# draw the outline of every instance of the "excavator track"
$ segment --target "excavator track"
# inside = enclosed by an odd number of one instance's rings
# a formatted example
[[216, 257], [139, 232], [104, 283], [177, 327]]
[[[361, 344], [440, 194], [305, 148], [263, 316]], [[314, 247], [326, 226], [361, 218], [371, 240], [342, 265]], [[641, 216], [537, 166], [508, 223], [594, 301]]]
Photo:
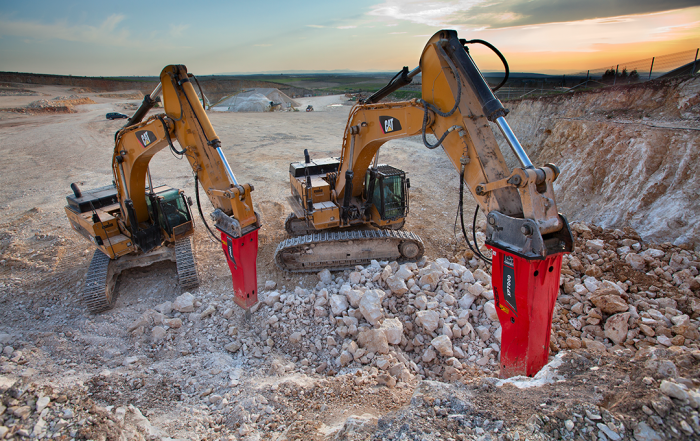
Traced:
[[187, 237], [176, 240], [175, 245], [175, 249], [177, 272], [181, 289], [186, 290], [193, 289], [199, 286], [199, 279], [196, 267], [196, 265], [191, 245], [191, 237]]
[[281, 269], [292, 272], [315, 272], [321, 269], [338, 270], [351, 269], [356, 265], [368, 264], [373, 260], [412, 260], [419, 259], [424, 254], [424, 244], [420, 237], [413, 233], [404, 231], [384, 230], [357, 230], [314, 234], [290, 238], [280, 243], [275, 252], [275, 261]]
[[111, 278], [109, 272], [110, 257], [105, 254], [97, 248], [94, 252], [87, 274], [82, 296], [82, 301], [90, 312], [97, 313], [104, 311], [112, 307], [114, 302]]

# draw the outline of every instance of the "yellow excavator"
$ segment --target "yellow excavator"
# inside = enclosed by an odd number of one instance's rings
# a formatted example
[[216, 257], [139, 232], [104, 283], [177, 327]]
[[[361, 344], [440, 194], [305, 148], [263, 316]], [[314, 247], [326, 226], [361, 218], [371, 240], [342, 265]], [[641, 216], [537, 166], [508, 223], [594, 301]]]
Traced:
[[[484, 79], [469, 53], [468, 46], [475, 43], [484, 44], [494, 50], [504, 63], [506, 74], [501, 85], [508, 79], [507, 61], [496, 48], [483, 40], [461, 40], [455, 31], [444, 30], [436, 33], [425, 46], [418, 67], [410, 71], [405, 67], [386, 86], [351, 109], [345, 131], [340, 156], [313, 160], [306, 151], [304, 161], [290, 164], [290, 183], [292, 194], [288, 199], [293, 212], [286, 220], [285, 228], [292, 237], [278, 244], [275, 255], [277, 265], [286, 271], [311, 272], [322, 268], [346, 269], [375, 260], [414, 260], [423, 256], [424, 246], [419, 236], [402, 230], [409, 208], [409, 182], [404, 171], [379, 162], [379, 148], [389, 140], [419, 135], [428, 149], [442, 148], [458, 173], [460, 182], [459, 207], [463, 235], [476, 255], [492, 264], [492, 278], [498, 313], [503, 327], [502, 375], [534, 375], [547, 360], [552, 311], [558, 291], [562, 255], [572, 250], [573, 241], [566, 219], [557, 210], [553, 187], [560, 170], [552, 163], [536, 169], [505, 120], [507, 112]], [[422, 77], [421, 99], [398, 102], [379, 102], [391, 93], [408, 84], [420, 73]], [[478, 204], [472, 227], [473, 246], [464, 226], [463, 191], [466, 185]], [[498, 146], [489, 122], [497, 124], [521, 166], [510, 170]], [[487, 216], [486, 246], [492, 251], [492, 258], [485, 256], [479, 248], [474, 234], [476, 217], [480, 208]], [[436, 136], [435, 143], [428, 139], [428, 134]]]
[[[168, 65], [160, 73], [160, 83], [152, 93], [146, 96], [136, 112], [116, 134], [112, 165], [113, 184], [90, 190], [81, 190], [75, 183], [71, 185], [74, 194], [67, 196], [66, 214], [73, 229], [96, 246], [88, 271], [81, 298], [91, 312], [96, 313], [112, 308], [115, 300], [114, 287], [119, 274], [129, 268], [145, 266], [164, 260], [175, 260], [180, 288], [185, 290], [197, 287], [199, 282], [191, 241], [194, 230], [194, 222], [190, 208], [193, 203], [181, 190], [165, 185], [153, 185], [149, 167], [150, 159], [165, 147], [178, 157], [187, 159], [194, 174], [196, 203], [202, 220], [212, 237], [221, 244], [231, 270], [236, 303], [247, 310], [257, 302], [256, 256], [258, 247], [257, 235], [261, 220], [253, 207], [250, 184], [239, 184], [221, 148], [221, 143], [204, 110], [191, 80], [196, 78], [182, 65]], [[215, 234], [204, 219], [199, 196], [200, 184], [216, 210], [210, 215], [219, 234]], [[164, 113], [146, 117], [162, 93]]]

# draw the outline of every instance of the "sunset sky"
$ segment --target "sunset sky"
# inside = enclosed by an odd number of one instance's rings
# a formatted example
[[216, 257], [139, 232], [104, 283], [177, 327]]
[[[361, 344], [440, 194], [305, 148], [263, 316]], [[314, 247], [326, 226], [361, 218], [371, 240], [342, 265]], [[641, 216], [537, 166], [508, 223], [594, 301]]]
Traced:
[[[133, 1], [0, 1], [0, 71], [10, 71], [98, 76], [155, 75], [167, 64], [185, 64], [194, 74], [344, 70], [365, 71], [397, 71], [403, 66], [416, 67], [427, 39], [440, 29], [456, 29], [462, 38], [487, 40], [499, 48], [508, 60], [513, 72], [570, 73], [682, 51], [695, 50], [700, 44], [700, 0], [356, 0], [339, 2], [314, 0], [302, 1], [171, 1], [167, 2]], [[480, 49], [474, 49], [474, 56], [481, 70], [500, 70], [500, 63], [496, 57]]]

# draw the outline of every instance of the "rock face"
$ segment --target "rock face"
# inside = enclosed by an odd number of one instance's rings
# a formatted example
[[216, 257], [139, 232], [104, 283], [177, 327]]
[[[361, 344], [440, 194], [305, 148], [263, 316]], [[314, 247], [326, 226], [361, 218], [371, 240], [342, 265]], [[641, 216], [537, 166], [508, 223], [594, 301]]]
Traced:
[[[628, 225], [641, 233], [643, 240], [695, 246], [700, 233], [700, 213], [692, 196], [700, 186], [700, 171], [689, 168], [682, 182], [671, 184], [668, 179], [700, 155], [700, 134], [686, 135], [687, 130], [676, 131], [675, 127], [689, 127], [697, 122], [697, 113], [694, 109], [698, 86], [697, 77], [666, 84], [655, 91], [642, 87], [620, 91], [609, 91], [598, 94], [584, 94], [556, 100], [524, 99], [510, 105], [509, 122], [523, 145], [540, 146], [533, 161], [542, 164], [553, 162], [566, 171], [557, 178], [557, 205], [570, 221], [586, 221], [611, 229]], [[682, 124], [663, 129], [647, 126], [642, 127], [624, 126], [617, 121], [623, 116], [612, 114], [613, 109], [635, 109], [656, 120], [670, 118]], [[598, 108], [610, 118], [600, 119], [585, 109]], [[500, 148], [516, 161], [504, 140], [499, 137]], [[573, 118], [562, 124], [554, 115]], [[532, 120], [543, 121], [535, 131], [532, 127]], [[583, 239], [602, 239], [593, 235]], [[590, 131], [591, 123], [596, 126], [596, 131]], [[595, 181], [600, 177], [605, 177], [603, 182]], [[645, 271], [641, 266], [634, 269]], [[587, 252], [595, 250], [584, 248]]]

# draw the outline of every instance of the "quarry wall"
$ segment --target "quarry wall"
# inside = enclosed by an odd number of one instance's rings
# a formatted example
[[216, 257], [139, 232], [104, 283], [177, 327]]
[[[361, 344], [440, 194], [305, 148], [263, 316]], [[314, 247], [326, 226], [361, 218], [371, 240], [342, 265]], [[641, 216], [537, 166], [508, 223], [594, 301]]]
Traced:
[[507, 118], [516, 134], [535, 164], [556, 163], [563, 172], [554, 184], [559, 208], [572, 221], [578, 220], [592, 222], [605, 227], [633, 227], [647, 240], [700, 247], [700, 175], [698, 171], [700, 150], [700, 77], [671, 80], [549, 97], [505, 102], [505, 106], [512, 111]]

